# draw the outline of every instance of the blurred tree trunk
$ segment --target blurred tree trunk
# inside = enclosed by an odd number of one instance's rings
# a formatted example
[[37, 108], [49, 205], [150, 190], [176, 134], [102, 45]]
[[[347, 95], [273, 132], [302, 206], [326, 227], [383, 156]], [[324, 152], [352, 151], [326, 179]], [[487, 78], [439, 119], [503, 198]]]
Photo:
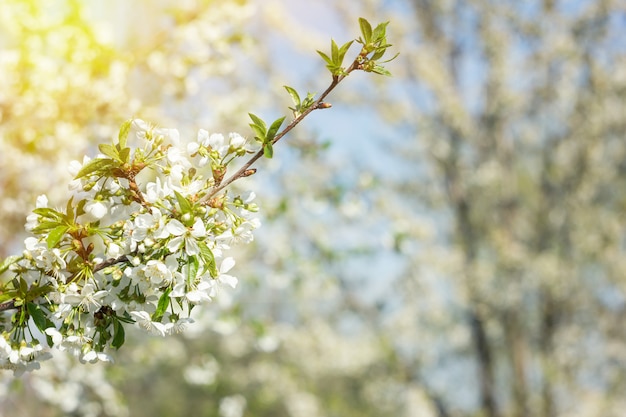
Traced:
[[[465, 285], [468, 305], [467, 318], [471, 330], [472, 342], [478, 364], [478, 377], [482, 413], [487, 417], [496, 417], [500, 415], [497, 408], [496, 401], [494, 371], [494, 357], [490, 340], [486, 328], [484, 314], [481, 310], [480, 296], [476, 293], [473, 273], [479, 241], [479, 232], [471, 219], [472, 207], [460, 166], [460, 152], [464, 134], [456, 129], [454, 121], [447, 119], [447, 115], [443, 113], [441, 122], [445, 136], [440, 139], [448, 141], [449, 152], [447, 157], [441, 164], [449, 200], [454, 210], [456, 221], [456, 240], [463, 250], [465, 261]], [[445, 66], [449, 73], [448, 81], [453, 85], [446, 86], [456, 92], [460, 92], [459, 61], [465, 52], [460, 39], [447, 36], [442, 23], [446, 20], [451, 21], [453, 26], [461, 22], [463, 9], [461, 2], [456, 2], [451, 16], [439, 16], [437, 1], [415, 0], [417, 16], [423, 30], [423, 36], [439, 50]]]
[[502, 319], [504, 326], [506, 345], [510, 347], [508, 354], [509, 365], [512, 371], [512, 388], [513, 392], [512, 417], [532, 417], [528, 409], [528, 391], [526, 370], [528, 365], [526, 356], [527, 356], [526, 342], [522, 324], [519, 317], [519, 312], [515, 311], [506, 311]]
[[[419, 55], [412, 73], [415, 84], [427, 86], [435, 104], [426, 110], [432, 136], [425, 134], [442, 178], [442, 184], [455, 225], [450, 239], [463, 255], [462, 285], [472, 348], [478, 368], [479, 416], [561, 416], [563, 405], [557, 401], [556, 392], [574, 386], [573, 380], [584, 367], [584, 354], [581, 349], [580, 363], [567, 363], [560, 357], [561, 333], [584, 331], [585, 324], [576, 318], [583, 306], [595, 303], [585, 280], [586, 268], [613, 269], [602, 259], [599, 248], [612, 242], [612, 231], [600, 231], [596, 249], [582, 246], [586, 233], [582, 224], [594, 216], [607, 215], [612, 202], [602, 190], [602, 169], [594, 163], [625, 165], [607, 154], [604, 159], [597, 157], [609, 148], [622, 155], [624, 146], [611, 144], [616, 135], [625, 135], [611, 126], [612, 115], [604, 121], [601, 102], [610, 94], [623, 95], [623, 81], [616, 77], [612, 91], [600, 73], [603, 64], [619, 67], [619, 56], [609, 32], [621, 16], [616, 1], [581, 2], [577, 8], [555, 1], [521, 3], [480, 1], [448, 2], [413, 0], [418, 30]], [[481, 70], [470, 77], [464, 71], [469, 57]], [[468, 82], [480, 94], [476, 101], [468, 100]], [[524, 73], [511, 61], [524, 54]], [[624, 168], [608, 168], [609, 172], [624, 174]], [[623, 230], [623, 220], [614, 220], [618, 230]], [[485, 180], [479, 174], [496, 172]], [[502, 372], [511, 378], [500, 380]], [[531, 382], [530, 375], [540, 375]]]

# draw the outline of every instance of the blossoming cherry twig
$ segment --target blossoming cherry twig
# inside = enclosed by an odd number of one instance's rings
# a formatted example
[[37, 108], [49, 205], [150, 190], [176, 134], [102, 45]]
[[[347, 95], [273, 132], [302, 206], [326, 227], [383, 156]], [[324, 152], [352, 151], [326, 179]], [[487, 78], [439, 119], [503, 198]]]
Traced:
[[[201, 129], [193, 140], [184, 142], [176, 129], [157, 128], [139, 119], [125, 121], [112, 144], [100, 144], [98, 157], [70, 164], [75, 178], [69, 186], [72, 194], [63, 209], [51, 208], [45, 195], [37, 198], [36, 208], [27, 218], [26, 228], [32, 235], [25, 239], [23, 255], [9, 257], [0, 264], [0, 273], [9, 272], [12, 278], [0, 287], [0, 331], [0, 367], [12, 369], [18, 374], [39, 367], [39, 361], [49, 357], [47, 346], [74, 353], [84, 362], [109, 361], [108, 348], [118, 349], [125, 343], [125, 325], [133, 324], [155, 335], [164, 336], [182, 331], [192, 321], [191, 312], [197, 305], [211, 302], [224, 287], [235, 288], [239, 280], [230, 274], [236, 260], [226, 255], [233, 243], [247, 243], [253, 240], [252, 231], [260, 226], [253, 192], [240, 194], [225, 190], [234, 182], [257, 172], [251, 166], [263, 156], [272, 158], [274, 145], [314, 110], [331, 107], [324, 100], [343, 79], [356, 70], [390, 75], [378, 62], [387, 49], [385, 33], [387, 22], [372, 28], [365, 19], [360, 19], [362, 35], [357, 41], [363, 45], [356, 59], [345, 69], [342, 63], [352, 41], [340, 47], [332, 40], [330, 55], [319, 52], [331, 73], [331, 83], [316, 101], [310, 92], [303, 100], [294, 88], [285, 87], [293, 101], [293, 120], [280, 131], [285, 116], [268, 125], [256, 115], [250, 114], [254, 144], [235, 132], [226, 136]], [[230, 165], [250, 155], [233, 175], [226, 177]]]

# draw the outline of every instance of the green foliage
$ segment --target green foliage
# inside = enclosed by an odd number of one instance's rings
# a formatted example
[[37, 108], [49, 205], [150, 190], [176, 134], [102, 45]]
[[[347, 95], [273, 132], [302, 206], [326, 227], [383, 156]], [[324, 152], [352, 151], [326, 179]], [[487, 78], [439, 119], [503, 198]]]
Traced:
[[210, 275], [214, 278], [218, 277], [218, 272], [217, 267], [215, 261], [215, 257], [211, 249], [203, 242], [199, 242], [200, 253], [200, 257], [202, 258], [204, 265], [204, 272], [209, 271]]
[[111, 346], [118, 349], [124, 345], [125, 341], [125, 332], [123, 324], [118, 320], [113, 320], [113, 330], [114, 334], [113, 339], [111, 343]]
[[172, 290], [171, 288], [167, 288], [163, 293], [159, 299], [157, 306], [157, 308], [153, 314], [151, 318], [155, 321], [160, 321], [170, 304], [170, 294]]
[[[183, 216], [186, 214], [190, 215], [193, 214], [193, 207], [189, 200], [184, 196], [178, 192], [174, 191], [175, 196], [177, 200], [178, 204], [180, 208], [181, 214]], [[193, 216], [189, 216], [191, 220], [193, 220]]]
[[43, 332], [49, 327], [55, 326], [47, 317], [46, 313], [43, 312], [41, 307], [31, 302], [26, 303], [28, 313], [33, 320], [33, 321], [38, 329]]
[[282, 117], [274, 121], [270, 127], [267, 133], [266, 140], [268, 142], [273, 142], [285, 118], [285, 116]]
[[294, 107], [289, 107], [293, 114], [293, 118], [298, 118], [304, 113], [311, 108], [315, 101], [314, 99], [315, 93], [308, 93], [304, 100], [301, 101], [300, 97], [296, 90], [288, 86], [284, 86], [293, 101]]
[[350, 47], [354, 41], [350, 41], [346, 43], [339, 47], [334, 40], [331, 40], [331, 49], [330, 56], [318, 50], [318, 54], [322, 57], [327, 64], [326, 66], [334, 77], [344, 76], [348, 74], [343, 66], [343, 62], [345, 55]]
[[75, 179], [80, 179], [86, 177], [94, 175], [98, 177], [103, 177], [115, 172], [121, 168], [121, 162], [117, 156], [115, 159], [109, 158], [102, 158], [94, 159], [85, 164], [77, 174]]
[[354, 41], [350, 41], [339, 47], [334, 40], [331, 40], [331, 50], [329, 55], [318, 50], [318, 53], [326, 63], [326, 66], [335, 80], [340, 77], [344, 77], [354, 70], [362, 70], [366, 72], [372, 72], [377, 74], [390, 76], [392, 74], [380, 64], [389, 62], [397, 57], [399, 53], [390, 59], [385, 61], [379, 62], [386, 52], [392, 45], [387, 43], [386, 36], [386, 29], [389, 22], [378, 24], [373, 30], [370, 23], [365, 18], [358, 18], [362, 36], [355, 40], [362, 45], [361, 51], [350, 67], [346, 69], [343, 65], [344, 58], [348, 50]]
[[46, 241], [49, 248], [53, 248], [57, 246], [63, 238], [69, 229], [69, 226], [65, 225], [61, 225], [54, 228], [48, 232], [48, 236]]
[[[378, 25], [372, 30], [371, 24], [363, 18], [359, 18], [359, 22], [362, 34], [362, 37], [358, 38], [357, 42], [363, 45], [361, 52], [358, 59], [359, 68], [367, 72], [373, 72], [377, 74], [390, 76], [392, 74], [382, 66], [378, 62], [384, 55], [389, 47], [393, 45], [387, 43], [386, 36], [386, 29], [389, 22], [382, 23]], [[399, 54], [398, 52], [393, 58], [381, 62], [384, 63], [389, 62], [396, 58]], [[369, 57], [367, 56], [373, 54]]]
[[19, 261], [22, 257], [13, 255], [6, 258], [0, 263], [0, 274], [4, 273], [7, 270], [14, 264]]
[[249, 112], [249, 116], [253, 122], [249, 125], [253, 130], [255, 134], [255, 140], [262, 144], [263, 153], [266, 158], [273, 158], [273, 144], [276, 136], [285, 118], [284, 116], [274, 121], [268, 129], [266, 123], [259, 117]]
[[133, 119], [129, 119], [123, 123], [120, 128], [118, 135], [118, 143], [116, 146], [117, 150], [119, 151], [123, 149], [127, 149], [127, 140], [132, 124]]

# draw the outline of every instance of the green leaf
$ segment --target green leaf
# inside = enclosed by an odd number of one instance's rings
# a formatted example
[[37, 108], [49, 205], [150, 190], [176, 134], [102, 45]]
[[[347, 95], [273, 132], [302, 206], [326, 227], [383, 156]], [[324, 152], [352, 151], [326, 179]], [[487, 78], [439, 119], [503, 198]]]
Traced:
[[126, 148], [127, 138], [130, 131], [133, 120], [129, 119], [122, 124], [120, 128], [119, 135], [118, 133], [119, 147], [120, 149], [125, 148]]
[[68, 201], [66, 208], [66, 212], [65, 219], [69, 222], [73, 221], [74, 217], [73, 202], [73, 195]]
[[335, 39], [331, 39], [331, 53], [332, 61], [334, 65], [338, 65], [342, 64], [339, 58], [339, 50], [338, 46], [334, 40]]
[[350, 41], [340, 47], [339, 52], [338, 50], [340, 64], [342, 63], [346, 53], [354, 41]]
[[33, 214], [34, 213], [45, 218], [57, 221], [61, 221], [64, 217], [65, 216], [61, 213], [53, 209], [49, 208], [37, 208], [33, 210]]
[[46, 316], [39, 306], [31, 302], [27, 303], [27, 309], [29, 314], [32, 318], [35, 324], [40, 331], [44, 332], [48, 325], [48, 321], [46, 318]]
[[299, 95], [296, 90], [291, 87], [285, 85], [284, 87], [290, 95], [294, 104], [298, 107], [300, 106], [301, 102]]
[[156, 321], [160, 321], [170, 304], [170, 299], [169, 294], [171, 293], [172, 289], [168, 287], [163, 293], [159, 299], [156, 311], [154, 313], [152, 316], [152, 320]]
[[192, 206], [190, 202], [182, 195], [176, 191], [174, 191], [175, 193], [176, 198], [179, 204], [181, 211], [183, 214], [192, 212]]
[[196, 256], [192, 256], [188, 258], [187, 281], [189, 283], [193, 283], [195, 280], [197, 276], [199, 267], [199, 262]]
[[107, 144], [99, 144], [98, 147], [101, 153], [102, 153], [110, 158], [115, 160], [119, 160], [120, 159], [118, 151], [113, 145]]
[[76, 208], [76, 216], [80, 216], [84, 214], [85, 214], [84, 208], [86, 204], [86, 199], [80, 200]]
[[29, 294], [31, 299], [47, 294], [53, 290], [53, 288], [51, 284], [47, 284], [39, 287], [31, 287], [29, 290]]
[[213, 252], [211, 250], [203, 241], [198, 243], [200, 250], [200, 256], [204, 264], [203, 273], [209, 270], [210, 274], [213, 278], [217, 277], [218, 273]]
[[285, 115], [272, 123], [267, 133], [266, 140], [266, 142], [270, 142], [273, 140], [285, 119]]
[[252, 113], [247, 113], [249, 114], [249, 116], [253, 122], [253, 124], [263, 129], [263, 131], [267, 131], [267, 127], [264, 121], [260, 118]]
[[[399, 52], [397, 53], [391, 58], [387, 60], [380, 62], [383, 63], [387, 63], [392, 61], [396, 59], [400, 54]], [[387, 45], [390, 46], [392, 45]]]
[[267, 130], [267, 127], [264, 121], [260, 118], [252, 113], [248, 113], [253, 123], [249, 125], [254, 131], [258, 140], [262, 142], [265, 142]]
[[384, 55], [385, 51], [384, 48], [383, 50], [379, 50], [369, 59], [372, 61], [376, 61], [380, 59]]
[[116, 314], [115, 318], [119, 321], [124, 323], [133, 324], [135, 323], [135, 320], [130, 316], [128, 312], [125, 312], [123, 316], [117, 316]]
[[370, 60], [374, 61], [379, 60], [383, 56], [386, 51], [386, 48], [380, 48], [378, 49], [377, 49], [370, 59]]
[[51, 229], [58, 227], [62, 223], [59, 221], [46, 221], [44, 222], [40, 222], [37, 226], [32, 229], [33, 233], [40, 234], [45, 232]]
[[50, 249], [54, 248], [62, 239], [68, 229], [68, 225], [61, 225], [56, 227], [50, 231], [46, 240], [47, 244]]
[[4, 292], [0, 293], [0, 303], [4, 303], [5, 302], [13, 299], [17, 297], [16, 296], [15, 291], [12, 291], [8, 292]]
[[391, 76], [392, 74], [387, 70], [383, 67], [378, 65], [374, 67], [371, 72], [375, 72], [374, 73], [387, 76]]
[[385, 22], [376, 26], [371, 36], [373, 42], [384, 42], [386, 34], [386, 28], [389, 23], [390, 22]]
[[130, 159], [130, 155], [131, 149], [127, 147], [126, 148], [122, 148], [119, 152], [119, 156], [122, 163], [128, 163]]
[[326, 61], [328, 65], [332, 66], [333, 64], [333, 62], [331, 58], [329, 57], [324, 53], [318, 50], [317, 49], [317, 53]]
[[19, 287], [20, 295], [24, 296], [27, 294], [28, 290], [28, 284], [24, 278], [20, 276], [19, 281]]
[[4, 273], [11, 265], [17, 262], [22, 259], [22, 256], [17, 256], [13, 255], [6, 258], [0, 263], [0, 274]]
[[305, 99], [302, 104], [302, 110], [305, 110], [309, 108], [314, 102], [315, 101], [314, 98], [316, 94], [317, 93], [307, 93], [307, 97]]
[[265, 142], [266, 136], [266, 132], [258, 126], [251, 124], [250, 125], [250, 126], [253, 130], [255, 133], [255, 139], [256, 139], [261, 142]]
[[111, 346], [117, 349], [118, 349], [124, 344], [125, 340], [125, 332], [123, 324], [120, 321], [116, 320], [113, 322], [114, 330], [114, 335], [113, 339], [111, 343]]
[[118, 167], [118, 163], [111, 159], [105, 158], [98, 158], [90, 161], [82, 167], [74, 179], [77, 179], [94, 174], [102, 175], [108, 170], [112, 168]]
[[359, 18], [359, 23], [364, 42], [365, 44], [370, 43], [372, 36], [372, 29], [371, 25], [367, 20], [363, 18]]
[[268, 142], [264, 144], [263, 149], [263, 153], [266, 158], [271, 159], [273, 156], [273, 146], [271, 142]]

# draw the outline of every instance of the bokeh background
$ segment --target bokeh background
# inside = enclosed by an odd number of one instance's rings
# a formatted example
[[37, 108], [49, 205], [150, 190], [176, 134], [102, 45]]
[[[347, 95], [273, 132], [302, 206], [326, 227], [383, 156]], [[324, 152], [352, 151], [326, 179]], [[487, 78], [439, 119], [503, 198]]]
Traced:
[[8, 416], [381, 417], [482, 417], [623, 416], [626, 404], [626, 5], [620, 0], [317, 0], [133, 0], [1, 0], [0, 11], [0, 256], [21, 253], [25, 218], [39, 194], [46, 193], [53, 205], [67, 196], [68, 162], [96, 153], [96, 144], [110, 139], [124, 120], [134, 116], [192, 135], [199, 128], [226, 133], [232, 130], [250, 136], [247, 111], [271, 120], [289, 113], [290, 99], [282, 87], [286, 83], [301, 92], [321, 92], [331, 80], [315, 49], [328, 50], [331, 37], [341, 43], [358, 36], [358, 16], [375, 23], [389, 21], [389, 40], [401, 55], [388, 65], [393, 78], [354, 73], [330, 97], [333, 109], [315, 112], [276, 148], [275, 159], [259, 161], [257, 174], [238, 185], [257, 192], [263, 224], [253, 244], [237, 250], [239, 287], [198, 312], [195, 325], [183, 337], [162, 339], [134, 332], [110, 366], [80, 365], [63, 354], [43, 364], [42, 369], [19, 378], [0, 373], [0, 415]]

